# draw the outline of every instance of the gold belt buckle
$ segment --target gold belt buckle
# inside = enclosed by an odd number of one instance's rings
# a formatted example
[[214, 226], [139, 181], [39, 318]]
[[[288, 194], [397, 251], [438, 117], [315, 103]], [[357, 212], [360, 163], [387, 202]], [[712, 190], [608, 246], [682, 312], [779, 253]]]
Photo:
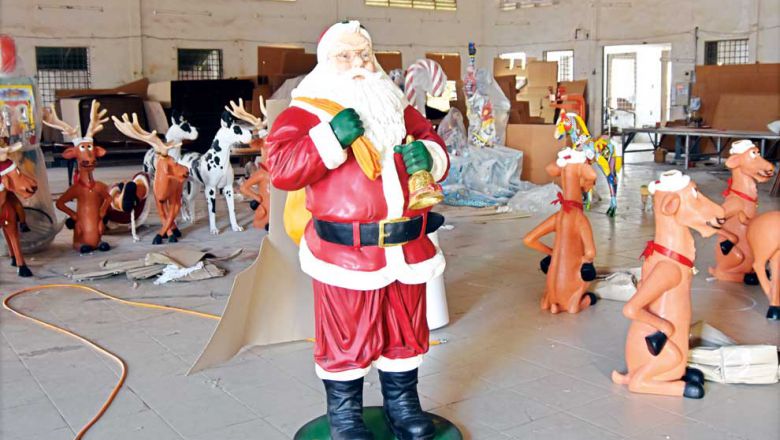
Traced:
[[393, 219], [385, 219], [379, 221], [379, 229], [378, 246], [384, 248], [389, 247], [400, 246], [409, 242], [407, 241], [399, 243], [385, 244], [385, 240], [390, 234], [385, 232], [385, 225], [390, 224], [399, 223], [409, 221], [409, 217], [400, 217]]

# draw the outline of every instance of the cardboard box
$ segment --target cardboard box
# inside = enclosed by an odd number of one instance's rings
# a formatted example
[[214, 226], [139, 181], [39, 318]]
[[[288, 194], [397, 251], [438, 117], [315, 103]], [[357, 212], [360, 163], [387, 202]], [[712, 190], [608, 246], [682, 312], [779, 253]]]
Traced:
[[111, 89], [55, 89], [55, 99], [78, 97], [79, 96], [98, 96], [109, 95], [126, 94], [138, 96], [143, 99], [147, 99], [147, 92], [150, 82], [146, 77]]
[[528, 102], [526, 101], [516, 101], [510, 110], [508, 124], [527, 124], [531, 123], [531, 119]]
[[507, 127], [506, 146], [523, 152], [523, 167], [521, 175], [521, 179], [537, 184], [544, 184], [552, 182], [553, 178], [546, 173], [545, 167], [556, 159], [558, 151], [565, 146], [565, 140], [556, 140], [554, 137], [555, 125], [509, 124]]
[[306, 51], [302, 48], [285, 47], [263, 46], [258, 46], [257, 51], [258, 68], [257, 71], [258, 76], [267, 76], [276, 75], [284, 73], [283, 68], [283, 58], [285, 53], [292, 52], [304, 53]]
[[549, 124], [554, 123], [555, 108], [551, 106], [550, 98], [550, 90], [546, 87], [524, 87], [518, 95], [518, 100], [523, 101], [527, 101], [529, 105], [530, 116], [543, 118], [544, 122]]
[[376, 52], [375, 55], [378, 62], [385, 72], [389, 72], [395, 69], [403, 69], [402, 54], [399, 52]]
[[514, 103], [517, 102], [516, 97], [517, 90], [516, 89], [516, 77], [513, 75], [509, 75], [507, 76], [500, 76], [494, 77], [494, 79], [503, 92], [506, 97], [510, 100], [510, 103]]
[[526, 69], [527, 71], [528, 87], [551, 87], [556, 88], [558, 79], [558, 66], [557, 62], [533, 61], [528, 61]]
[[[496, 57], [493, 63], [493, 75], [497, 77], [500, 76], [521, 76], [525, 77], [527, 72], [522, 67], [522, 63], [518, 60], [512, 60], [504, 59]], [[510, 63], [512, 65], [510, 68]]]

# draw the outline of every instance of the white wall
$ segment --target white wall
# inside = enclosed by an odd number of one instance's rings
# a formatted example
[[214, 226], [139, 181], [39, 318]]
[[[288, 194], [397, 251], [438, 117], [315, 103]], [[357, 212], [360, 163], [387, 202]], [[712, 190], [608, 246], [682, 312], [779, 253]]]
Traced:
[[[460, 52], [465, 60], [467, 42], [471, 40], [478, 42], [480, 66], [491, 67], [493, 56], [503, 52], [523, 51], [540, 58], [545, 50], [570, 49], [575, 50], [575, 78], [588, 78], [591, 115], [600, 115], [602, 46], [618, 44], [672, 43], [672, 83], [684, 80], [694, 65], [694, 27], [699, 27], [698, 63], [702, 61], [704, 40], [750, 37], [751, 61], [780, 62], [780, 0], [562, 0], [555, 6], [503, 12], [498, 9], [499, 0], [460, 0], [457, 12], [435, 12], [369, 7], [361, 0], [300, 0], [291, 3], [257, 0], [0, 0], [0, 32], [14, 35], [28, 71], [34, 71], [34, 47], [43, 45], [60, 46], [82, 45], [90, 47], [93, 87], [110, 87], [145, 76], [154, 81], [176, 78], [176, 47], [222, 48], [225, 77], [255, 74], [257, 65], [256, 46], [267, 44], [297, 44], [313, 51], [319, 34], [329, 24], [345, 18], [359, 18], [373, 35], [378, 50], [400, 50], [407, 64], [429, 51]], [[575, 29], [581, 30], [575, 40]], [[681, 116], [679, 110], [671, 116]]]

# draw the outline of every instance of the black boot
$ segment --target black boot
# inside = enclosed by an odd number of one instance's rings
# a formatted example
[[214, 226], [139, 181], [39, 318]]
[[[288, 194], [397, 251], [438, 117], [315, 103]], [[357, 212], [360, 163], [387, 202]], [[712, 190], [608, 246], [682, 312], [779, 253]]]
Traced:
[[323, 380], [325, 387], [327, 399], [327, 414], [332, 440], [373, 440], [373, 436], [365, 425], [362, 415], [363, 407], [363, 378], [350, 381], [343, 381]]
[[395, 373], [379, 371], [379, 376], [382, 388], [385, 415], [394, 434], [400, 440], [429, 440], [434, 438], [435, 430], [432, 420], [422, 410], [417, 391], [418, 369], [405, 372]]

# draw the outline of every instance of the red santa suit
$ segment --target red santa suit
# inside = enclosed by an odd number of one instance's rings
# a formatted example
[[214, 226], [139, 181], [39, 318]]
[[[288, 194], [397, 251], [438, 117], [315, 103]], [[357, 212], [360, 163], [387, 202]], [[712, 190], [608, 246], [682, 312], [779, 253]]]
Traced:
[[[323, 240], [311, 221], [307, 226], [300, 244], [299, 256], [302, 270], [314, 279], [315, 305], [315, 358], [317, 373], [322, 379], [351, 380], [366, 375], [372, 363], [381, 370], [395, 372], [408, 371], [418, 367], [427, 348], [429, 335], [425, 311], [425, 283], [444, 272], [445, 262], [442, 252], [425, 234], [428, 210], [409, 210], [408, 174], [401, 155], [393, 152], [393, 145], [376, 145], [381, 155], [381, 176], [373, 181], [365, 177], [350, 147], [343, 149], [328, 123], [332, 117], [326, 112], [305, 102], [293, 100], [290, 107], [278, 116], [267, 139], [269, 147], [268, 162], [273, 186], [290, 191], [306, 188], [306, 206], [314, 219], [353, 225], [353, 246], [338, 244]], [[422, 216], [423, 226], [420, 235], [405, 244], [389, 247], [360, 245], [360, 224], [370, 223]], [[433, 159], [432, 174], [438, 182], [445, 178], [449, 163], [444, 143], [427, 120], [409, 105], [402, 111], [406, 133], [423, 142]], [[396, 140], [396, 146], [405, 143], [403, 136]]]

